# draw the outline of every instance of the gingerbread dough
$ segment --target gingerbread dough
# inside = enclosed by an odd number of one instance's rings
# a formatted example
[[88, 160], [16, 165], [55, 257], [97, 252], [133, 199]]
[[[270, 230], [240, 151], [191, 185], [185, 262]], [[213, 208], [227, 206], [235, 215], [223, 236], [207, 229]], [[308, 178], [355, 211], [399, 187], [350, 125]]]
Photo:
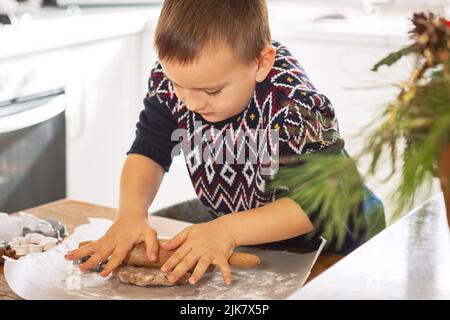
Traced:
[[189, 272], [179, 279], [178, 283], [170, 283], [167, 278], [167, 275], [163, 273], [157, 268], [137, 267], [126, 265], [122, 265], [117, 268], [114, 272], [114, 276], [118, 278], [121, 282], [134, 285], [141, 286], [174, 286], [187, 283], [188, 280], [191, 275]]
[[[134, 246], [122, 263], [113, 273], [113, 275], [123, 282], [140, 286], [172, 286], [187, 283], [192, 272], [186, 273], [177, 283], [173, 284], [168, 281], [167, 275], [161, 272], [160, 268], [171, 256], [176, 250], [165, 250], [160, 247], [158, 260], [155, 262], [151, 262], [147, 257], [145, 243], [142, 242]], [[229, 259], [230, 265], [241, 267], [255, 267], [259, 265], [260, 261], [259, 257], [251, 254], [234, 252]], [[214, 265], [211, 265], [206, 272], [212, 272], [214, 269]], [[80, 247], [89, 243], [91, 241], [87, 241], [79, 244]]]

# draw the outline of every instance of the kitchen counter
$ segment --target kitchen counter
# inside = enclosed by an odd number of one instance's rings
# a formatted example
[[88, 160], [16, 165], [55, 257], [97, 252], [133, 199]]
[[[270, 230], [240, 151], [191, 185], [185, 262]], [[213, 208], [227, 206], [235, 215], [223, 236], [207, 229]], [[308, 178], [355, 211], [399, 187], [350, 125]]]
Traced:
[[[100, 206], [73, 200], [66, 199], [54, 202], [26, 210], [25, 211], [33, 214], [41, 218], [46, 218], [55, 217], [68, 227], [68, 233], [72, 233], [75, 228], [82, 224], [88, 223], [88, 218], [103, 218], [114, 219], [117, 211], [116, 209]], [[154, 227], [162, 234], [172, 234], [174, 235], [187, 225], [185, 222], [159, 217], [154, 217], [158, 225]], [[321, 254], [315, 264], [307, 281], [310, 281], [335, 263], [341, 259], [341, 257], [333, 254]], [[3, 266], [0, 264], [0, 300], [7, 299], [19, 299], [21, 298], [11, 291], [5, 280], [3, 272]], [[283, 248], [293, 252], [304, 252], [304, 248], [292, 247], [294, 248]]]
[[430, 199], [401, 219], [383, 231], [356, 250], [291, 296], [292, 299], [446, 299], [450, 299], [450, 233], [447, 221], [443, 196], [441, 192]]
[[7, 58], [25, 55], [35, 52], [53, 50], [84, 43], [133, 34], [138, 34], [144, 30], [154, 28], [161, 8], [158, 4], [153, 6], [145, 6], [125, 8], [121, 7], [103, 8], [84, 8], [79, 11], [69, 11], [65, 9], [53, 8], [44, 8], [34, 13], [18, 15], [20, 23], [13, 25], [0, 26], [0, 60]]
[[359, 5], [337, 5], [310, 3], [294, 4], [290, 1], [269, 2], [269, 15], [272, 33], [275, 38], [279, 35], [289, 39], [293, 39], [305, 41], [335, 43], [345, 45], [391, 45], [395, 47], [409, 44], [408, 32], [411, 27], [410, 14], [407, 10], [395, 10], [381, 14], [367, 14], [362, 11]]
[[[156, 25], [161, 8], [159, 4], [144, 6], [126, 7], [82, 8], [78, 10], [61, 8], [45, 7], [34, 12], [17, 14], [19, 24], [0, 27], [0, 60], [6, 58], [71, 46], [76, 44], [132, 34], [137, 34], [145, 30], [153, 31]], [[288, 1], [269, 2], [269, 16], [274, 39], [279, 37], [292, 38], [297, 40], [324, 41], [358, 44], [392, 44], [396, 46], [408, 43], [407, 32], [409, 28], [409, 13], [397, 13], [380, 16], [362, 14], [359, 8], [298, 4]], [[330, 15], [341, 15], [344, 19], [325, 18]]]

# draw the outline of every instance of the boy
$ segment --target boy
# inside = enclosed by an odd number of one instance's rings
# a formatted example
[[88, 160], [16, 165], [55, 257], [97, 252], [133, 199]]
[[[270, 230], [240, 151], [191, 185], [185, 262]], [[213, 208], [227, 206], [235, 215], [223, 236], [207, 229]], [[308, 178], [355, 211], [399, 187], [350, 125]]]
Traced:
[[[173, 155], [180, 151], [179, 136], [184, 137], [182, 146], [188, 168], [198, 199], [160, 211], [155, 214], [196, 223], [181, 232], [169, 242], [161, 244], [164, 249], [177, 250], [161, 269], [168, 274], [169, 281], [175, 282], [190, 269], [195, 268], [188, 282], [195, 284], [211, 264], [219, 266], [226, 284], [231, 283], [231, 275], [227, 260], [235, 247], [281, 241], [320, 231], [314, 223], [314, 214], [304, 212], [301, 206], [289, 197], [278, 198], [267, 191], [264, 176], [276, 173], [278, 156], [299, 155], [342, 146], [334, 110], [329, 100], [317, 91], [297, 61], [283, 45], [271, 39], [266, 0], [165, 0], [155, 33], [155, 47], [160, 60], [151, 71], [148, 93], [144, 100], [145, 109], [141, 112], [135, 139], [124, 165], [121, 178], [119, 211], [116, 221], [101, 239], [67, 254], [67, 259], [77, 259], [90, 254], [91, 258], [79, 267], [83, 272], [112, 256], [101, 274], [106, 277], [119, 265], [135, 243], [145, 241], [149, 260], [156, 261], [159, 246], [156, 232], [146, 222], [149, 207], [159, 187], [165, 171], [169, 170]], [[384, 227], [384, 215], [380, 201], [370, 193], [375, 209], [370, 209], [374, 218], [367, 223]], [[347, 248], [353, 249], [362, 242], [349, 231]]]

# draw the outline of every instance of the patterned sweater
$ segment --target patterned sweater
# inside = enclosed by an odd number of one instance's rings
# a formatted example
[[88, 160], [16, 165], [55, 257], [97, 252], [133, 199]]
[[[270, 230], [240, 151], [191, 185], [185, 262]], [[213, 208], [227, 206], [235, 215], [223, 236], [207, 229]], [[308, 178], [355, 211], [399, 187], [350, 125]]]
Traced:
[[[172, 132], [178, 128], [184, 129], [186, 133], [183, 137], [190, 147], [183, 150], [186, 162], [193, 185], [200, 201], [218, 215], [255, 208], [273, 200], [273, 195], [266, 193], [263, 167], [270, 161], [275, 162], [277, 149], [280, 155], [296, 155], [318, 151], [336, 143], [339, 138], [337, 122], [333, 108], [328, 98], [316, 90], [303, 69], [285, 46], [274, 41], [276, 52], [275, 64], [265, 80], [257, 84], [252, 98], [247, 107], [239, 114], [229, 119], [217, 123], [209, 123], [198, 114], [187, 109], [186, 105], [177, 98], [171, 81], [165, 76], [158, 62], [151, 71], [148, 94], [144, 100], [145, 108], [137, 125], [137, 137], [128, 153], [138, 153], [146, 155], [156, 161], [167, 171], [170, 167], [172, 150], [180, 142], [171, 140]], [[264, 163], [258, 156], [256, 161], [250, 161], [251, 154], [255, 155], [259, 153], [255, 147], [265, 134], [270, 138], [270, 129], [278, 133], [277, 145], [267, 137], [266, 145], [270, 159]], [[214, 161], [214, 155], [226, 152], [232, 157], [226, 161]], [[204, 150], [213, 150], [210, 160], [203, 161], [202, 157]], [[194, 144], [195, 135], [203, 137], [200, 143]], [[228, 134], [231, 139], [223, 138]]]
[[[216, 216], [257, 208], [276, 199], [277, 189], [269, 192], [266, 187], [266, 176], [276, 174], [277, 165], [283, 165], [283, 159], [290, 161], [288, 157], [330, 149], [346, 155], [343, 140], [339, 137], [338, 124], [333, 107], [328, 98], [316, 89], [299, 63], [291, 54], [287, 48], [275, 40], [273, 44], [276, 49], [276, 61], [266, 79], [256, 85], [252, 99], [243, 111], [229, 119], [220, 122], [210, 123], [196, 113], [188, 110], [185, 104], [176, 97], [173, 84], [164, 74], [160, 64], [156, 63], [151, 72], [148, 92], [143, 101], [145, 108], [141, 113], [137, 124], [136, 137], [127, 154], [135, 153], [145, 155], [158, 163], [168, 172], [173, 157], [182, 150], [193, 185], [200, 201]], [[373, 236], [385, 227], [383, 203], [364, 185], [364, 197], [360, 207], [366, 223], [365, 229]], [[327, 250], [343, 254], [349, 253], [366, 240], [362, 233], [354, 234], [352, 225], [346, 223], [347, 234], [344, 247], [338, 249], [335, 242], [328, 242]], [[326, 222], [316, 217], [317, 213], [307, 213], [315, 227], [315, 236], [320, 236]], [[173, 135], [181, 131], [183, 135]], [[182, 136], [183, 144], [178, 141]]]

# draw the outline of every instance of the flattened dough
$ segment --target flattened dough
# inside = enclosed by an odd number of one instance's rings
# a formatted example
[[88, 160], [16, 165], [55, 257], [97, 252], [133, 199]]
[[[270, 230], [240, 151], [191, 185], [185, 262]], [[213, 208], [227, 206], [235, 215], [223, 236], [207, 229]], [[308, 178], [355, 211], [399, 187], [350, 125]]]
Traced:
[[118, 278], [121, 282], [129, 284], [133, 284], [139, 286], [173, 286], [187, 283], [191, 273], [186, 273], [177, 283], [173, 284], [168, 281], [167, 276], [163, 273], [157, 268], [137, 267], [126, 265], [122, 265], [117, 268], [114, 272], [114, 276]]

